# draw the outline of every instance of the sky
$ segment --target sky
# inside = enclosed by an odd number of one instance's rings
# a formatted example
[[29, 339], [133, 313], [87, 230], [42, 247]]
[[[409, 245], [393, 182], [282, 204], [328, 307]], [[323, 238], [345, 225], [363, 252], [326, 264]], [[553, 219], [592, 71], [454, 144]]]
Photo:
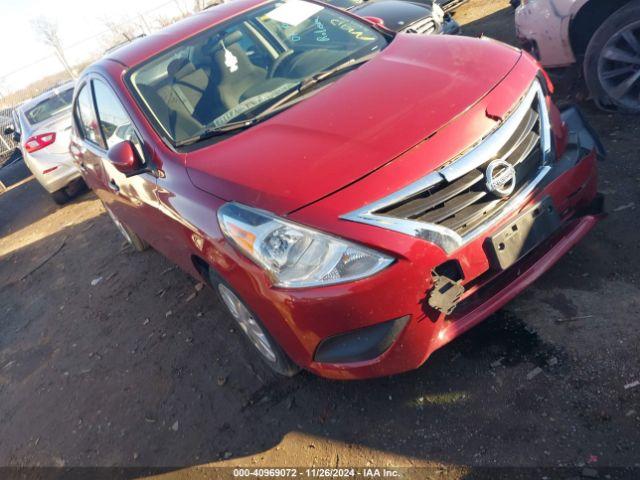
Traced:
[[[144, 14], [146, 18], [151, 18], [155, 15], [166, 15], [177, 14], [180, 9], [188, 9], [193, 2], [189, 0], [107, 0], [103, 1], [81, 0], [0, 0], [0, 21], [3, 37], [3, 49], [0, 59], [0, 92], [23, 86], [35, 77], [54, 73], [62, 68], [49, 47], [40, 42], [31, 25], [31, 20], [41, 15], [58, 23], [60, 37], [71, 63], [81, 61], [89, 55], [105, 47], [96, 36], [108, 30], [101, 20], [105, 18], [120, 23]], [[38, 62], [48, 57], [46, 61]]]

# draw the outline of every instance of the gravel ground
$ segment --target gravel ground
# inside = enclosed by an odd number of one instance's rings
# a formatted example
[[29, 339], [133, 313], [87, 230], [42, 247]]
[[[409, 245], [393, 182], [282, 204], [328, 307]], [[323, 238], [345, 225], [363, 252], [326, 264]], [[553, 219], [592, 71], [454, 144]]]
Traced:
[[[638, 118], [602, 113], [583, 101], [583, 108], [609, 150], [610, 160], [601, 164], [601, 190], [606, 194], [611, 214], [592, 234], [523, 295], [469, 333], [436, 353], [420, 370], [396, 377], [362, 382], [338, 383], [303, 374], [291, 380], [275, 379], [250, 353], [213, 295], [152, 250], [138, 255], [125, 245], [93, 194], [88, 193], [61, 209], [33, 181], [0, 195], [0, 466], [144, 466], [193, 467], [205, 465], [282, 466], [439, 466], [437, 478], [473, 478], [477, 467], [571, 467], [570, 472], [604, 475], [606, 467], [640, 467], [640, 386], [632, 387], [640, 380], [639, 283], [640, 128]], [[512, 14], [506, 1], [474, 0], [457, 14], [468, 35], [484, 33], [514, 43]], [[570, 101], [576, 89], [560, 76], [559, 102]]]

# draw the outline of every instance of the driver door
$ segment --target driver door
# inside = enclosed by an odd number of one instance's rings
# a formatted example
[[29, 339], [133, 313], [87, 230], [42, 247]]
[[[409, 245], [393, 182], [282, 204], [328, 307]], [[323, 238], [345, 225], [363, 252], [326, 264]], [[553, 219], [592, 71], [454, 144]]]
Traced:
[[117, 218], [145, 240], [152, 238], [153, 234], [152, 220], [157, 213], [156, 182], [156, 176], [150, 172], [142, 173], [128, 177], [116, 169], [108, 157], [108, 150], [119, 143], [126, 141], [132, 142], [145, 165], [151, 161], [143, 145], [141, 138], [136, 128], [119, 99], [109, 85], [104, 81], [94, 78], [92, 82], [98, 124], [105, 148], [100, 152], [100, 160], [103, 171], [104, 188], [101, 196], [105, 204]]

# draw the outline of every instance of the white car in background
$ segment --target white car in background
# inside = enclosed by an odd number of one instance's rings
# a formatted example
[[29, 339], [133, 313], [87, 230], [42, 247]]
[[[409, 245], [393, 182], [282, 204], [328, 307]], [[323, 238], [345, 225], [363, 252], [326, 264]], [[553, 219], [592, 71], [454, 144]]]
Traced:
[[17, 107], [13, 113], [13, 125], [5, 130], [5, 134], [11, 134], [19, 144], [26, 164], [38, 181], [50, 194], [56, 203], [63, 204], [85, 187], [80, 171], [75, 167], [69, 150], [71, 127], [71, 103], [73, 98], [74, 82], [70, 82], [49, 91]]
[[569, 66], [577, 63], [582, 64], [585, 80], [591, 94], [601, 108], [629, 113], [640, 113], [640, 0], [523, 0], [516, 11], [516, 26], [517, 34], [524, 47], [532, 53], [548, 68]]

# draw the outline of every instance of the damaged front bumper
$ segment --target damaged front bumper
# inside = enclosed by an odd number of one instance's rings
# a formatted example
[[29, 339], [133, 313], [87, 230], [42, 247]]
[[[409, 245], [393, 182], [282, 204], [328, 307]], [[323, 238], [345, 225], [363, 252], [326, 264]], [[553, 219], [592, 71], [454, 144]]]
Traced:
[[[600, 141], [578, 109], [572, 106], [562, 111], [562, 118], [569, 132], [567, 148], [555, 162], [544, 183], [540, 184], [525, 204], [509, 218], [504, 219], [481, 236], [447, 255], [445, 262], [432, 270], [429, 281], [430, 287], [420, 304], [411, 308], [410, 303], [404, 300], [417, 285], [406, 282], [407, 274], [398, 274], [397, 285], [390, 285], [388, 278], [383, 286], [372, 288], [360, 299], [351, 301], [352, 309], [366, 308], [366, 297], [373, 306], [388, 291], [394, 291], [399, 303], [392, 308], [406, 308], [410, 317], [402, 331], [394, 329], [393, 334], [378, 336], [384, 344], [380, 347], [360, 340], [376, 337], [367, 333], [368, 328], [379, 328], [375, 324], [357, 331], [357, 336], [347, 332], [332, 338], [355, 362], [327, 362], [327, 357], [317, 356], [307, 368], [326, 377], [346, 379], [384, 376], [417, 368], [425, 362], [433, 352], [479, 323], [517, 296], [547, 271], [582, 239], [599, 222], [604, 212], [604, 201], [597, 191], [597, 159], [604, 159], [606, 153]], [[487, 249], [487, 243], [516, 224], [520, 227], [528, 222], [518, 223], [519, 218], [538, 207], [552, 208], [554, 220], [535, 234], [535, 244], [515, 243], [523, 250], [502, 265], [493, 260]], [[375, 358], [359, 355], [359, 345], [365, 345], [368, 352], [377, 352]], [[425, 263], [413, 258], [410, 263], [414, 270], [420, 270]]]
[[568, 147], [567, 151], [570, 152], [573, 148], [573, 153], [578, 155], [590, 152], [595, 151], [601, 161], [607, 157], [607, 152], [598, 135], [585, 118], [581, 110], [576, 106], [570, 106], [561, 110], [561, 117], [569, 132]]
[[[544, 244], [566, 225], [583, 217], [600, 217], [605, 214], [603, 194], [598, 193], [588, 195], [593, 199], [570, 212], [567, 208], [559, 212], [550, 196], [546, 196], [538, 203], [528, 207], [526, 211], [496, 232], [486, 238], [484, 248], [490, 260], [495, 278], [498, 272], [505, 272]], [[561, 117], [569, 133], [567, 148], [564, 154], [550, 173], [549, 183], [559, 179], [577, 165], [586, 157], [595, 155], [599, 160], [605, 160], [607, 152], [599, 138], [582, 113], [575, 105], [561, 110]], [[431, 307], [445, 315], [450, 316], [464, 300], [470, 298], [459, 275], [452, 279], [436, 270], [432, 271], [433, 288], [426, 300]], [[587, 182], [583, 182], [570, 196], [575, 197], [588, 188], [594, 188], [594, 178], [589, 178]]]

